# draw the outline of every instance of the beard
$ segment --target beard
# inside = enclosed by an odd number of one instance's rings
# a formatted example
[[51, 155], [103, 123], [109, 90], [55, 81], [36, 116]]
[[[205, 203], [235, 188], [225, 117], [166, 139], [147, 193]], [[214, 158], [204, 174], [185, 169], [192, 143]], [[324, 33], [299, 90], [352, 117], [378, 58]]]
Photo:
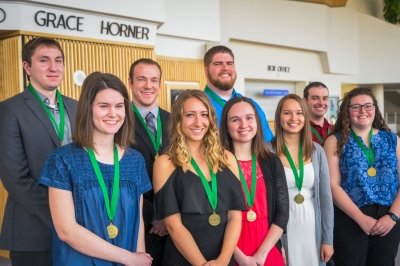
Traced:
[[232, 89], [234, 86], [236, 78], [236, 75], [232, 75], [231, 77], [233, 78], [229, 81], [222, 82], [218, 79], [215, 79], [208, 75], [209, 79], [209, 82], [214, 86], [220, 90], [224, 91], [228, 91]]

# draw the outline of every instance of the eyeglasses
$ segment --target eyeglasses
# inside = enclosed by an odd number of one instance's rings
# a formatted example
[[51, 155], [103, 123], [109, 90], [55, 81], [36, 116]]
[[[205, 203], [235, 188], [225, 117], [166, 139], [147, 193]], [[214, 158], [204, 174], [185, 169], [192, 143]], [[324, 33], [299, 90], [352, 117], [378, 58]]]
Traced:
[[375, 107], [376, 106], [372, 103], [367, 103], [362, 105], [358, 104], [350, 105], [350, 109], [354, 112], [360, 112], [363, 107], [365, 111], [372, 111]]

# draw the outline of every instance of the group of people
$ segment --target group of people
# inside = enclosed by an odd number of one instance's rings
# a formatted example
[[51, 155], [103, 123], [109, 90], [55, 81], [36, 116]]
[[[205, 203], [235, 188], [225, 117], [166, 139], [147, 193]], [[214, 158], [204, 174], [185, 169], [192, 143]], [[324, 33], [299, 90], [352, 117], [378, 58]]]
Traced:
[[339, 265], [394, 265], [400, 238], [399, 217], [400, 213], [399, 178], [400, 145], [397, 136], [389, 130], [379, 110], [376, 99], [370, 89], [356, 88], [345, 95], [340, 104], [336, 123], [332, 126], [325, 118], [329, 97], [328, 88], [321, 82], [310, 83], [304, 90], [303, 98], [294, 94], [285, 95], [279, 102], [275, 114], [275, 137], [271, 132], [265, 115], [258, 103], [235, 92], [236, 69], [233, 52], [227, 46], [216, 46], [208, 50], [203, 58], [207, 84], [204, 90], [185, 90], [177, 97], [170, 114], [158, 105], [162, 69], [153, 59], [143, 58], [134, 62], [128, 73], [132, 100], [123, 82], [113, 74], [94, 72], [85, 79], [78, 102], [62, 95], [58, 90], [64, 71], [64, 54], [59, 44], [53, 39], [38, 37], [25, 44], [23, 50], [23, 67], [30, 83], [23, 92], [0, 103], [0, 178], [9, 195], [0, 236], [0, 248], [10, 250], [12, 265], [241, 265], [306, 266], [332, 264]]

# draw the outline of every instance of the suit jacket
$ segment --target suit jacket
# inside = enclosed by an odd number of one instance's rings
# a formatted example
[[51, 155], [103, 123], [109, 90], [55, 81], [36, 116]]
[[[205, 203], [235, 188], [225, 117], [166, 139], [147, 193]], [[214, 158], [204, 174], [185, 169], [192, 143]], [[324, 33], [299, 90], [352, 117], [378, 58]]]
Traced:
[[[151, 181], [152, 181], [153, 171], [153, 165], [155, 158], [156, 154], [154, 150], [153, 145], [149, 136], [146, 130], [135, 113], [135, 145], [132, 147], [140, 152], [141, 152], [145, 160], [147, 172]], [[153, 200], [154, 198], [154, 191], [150, 190], [144, 194], [143, 209], [143, 217], [145, 226], [146, 226], [153, 221], [155, 217]], [[160, 112], [162, 125], [162, 141], [160, 149], [161, 150], [160, 154], [166, 151], [169, 145], [169, 112], [166, 111], [160, 108]]]
[[[17, 251], [41, 251], [51, 249], [51, 232], [53, 227], [49, 207], [47, 190], [39, 184], [41, 170], [50, 153], [61, 145], [53, 125], [37, 100], [28, 89], [21, 93], [0, 103], [0, 178], [8, 194], [3, 223], [0, 235], [0, 248]], [[66, 112], [71, 122], [72, 129], [76, 108], [76, 100], [63, 96]]]

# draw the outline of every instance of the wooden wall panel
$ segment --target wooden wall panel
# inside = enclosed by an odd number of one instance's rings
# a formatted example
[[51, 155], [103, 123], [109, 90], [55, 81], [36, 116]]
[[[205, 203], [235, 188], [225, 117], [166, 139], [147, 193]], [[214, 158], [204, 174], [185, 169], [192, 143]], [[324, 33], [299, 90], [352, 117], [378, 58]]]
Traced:
[[0, 101], [10, 97], [22, 91], [23, 88], [22, 83], [22, 74], [21, 51], [21, 36], [14, 36], [8, 38], [0, 39]]
[[160, 65], [163, 71], [163, 76], [161, 81], [162, 89], [160, 93], [159, 102], [160, 106], [167, 109], [168, 94], [166, 88], [165, 82], [191, 82], [199, 84], [199, 89], [203, 89], [206, 84], [206, 78], [204, 72], [203, 59], [187, 59], [167, 57], [161, 56], [157, 56], [157, 61]]
[[[75, 40], [55, 38], [60, 44], [63, 49], [65, 56], [65, 72], [63, 81], [60, 87], [62, 93], [75, 99], [79, 98], [81, 87], [74, 84], [73, 79], [73, 75], [76, 70], [81, 70], [87, 74], [97, 71], [111, 73], [117, 76], [127, 85], [128, 83], [128, 74], [130, 66], [135, 60], [144, 57], [154, 58], [154, 53], [152, 48], [138, 47], [127, 45], [112, 44], [81, 40]], [[35, 36], [26, 35], [23, 42], [26, 42]]]

